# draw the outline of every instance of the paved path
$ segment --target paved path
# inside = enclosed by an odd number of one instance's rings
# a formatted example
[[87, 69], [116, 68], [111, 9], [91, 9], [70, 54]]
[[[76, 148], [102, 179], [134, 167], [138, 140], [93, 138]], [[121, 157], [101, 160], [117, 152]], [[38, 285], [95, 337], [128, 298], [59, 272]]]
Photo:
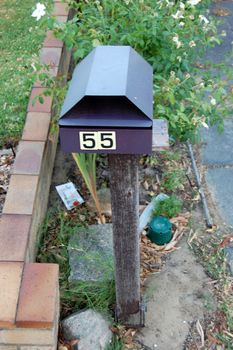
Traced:
[[[202, 164], [206, 167], [205, 178], [207, 187], [223, 221], [228, 226], [233, 225], [233, 114], [227, 119], [225, 121], [225, 129], [223, 133], [219, 134], [215, 127], [203, 130], [202, 135], [203, 145], [201, 151]], [[233, 78], [233, 1], [222, 1], [214, 4], [212, 8], [222, 8], [228, 10], [230, 15], [221, 18], [224, 22], [219, 28], [220, 32], [225, 31], [226, 35], [222, 44], [208, 51], [207, 55], [207, 59], [215, 63], [223, 63], [232, 66], [232, 80]]]

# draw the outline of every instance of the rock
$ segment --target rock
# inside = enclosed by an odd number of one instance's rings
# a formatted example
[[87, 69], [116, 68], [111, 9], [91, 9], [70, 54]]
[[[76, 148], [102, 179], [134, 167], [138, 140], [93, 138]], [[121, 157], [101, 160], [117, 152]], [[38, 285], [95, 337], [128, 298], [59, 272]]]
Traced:
[[78, 340], [78, 350], [104, 350], [111, 340], [112, 334], [109, 328], [111, 324], [99, 313], [90, 309], [76, 313], [68, 317], [62, 321], [62, 328], [65, 341]]
[[68, 248], [69, 254], [69, 260], [71, 271], [69, 279], [70, 282], [81, 281], [101, 281], [113, 279], [113, 261], [112, 224], [105, 224], [103, 225], [94, 225], [84, 228], [79, 229], [77, 233], [71, 237]]
[[1, 149], [0, 152], [0, 156], [6, 156], [13, 155], [12, 149]]
[[[112, 213], [111, 206], [111, 196], [110, 189], [108, 188], [103, 188], [99, 190], [98, 189], [97, 193], [100, 203], [102, 211], [103, 214], [107, 216], [111, 217]], [[91, 211], [96, 211], [96, 207], [94, 201], [92, 197], [90, 197], [90, 198], [86, 203], [88, 207], [89, 207]]]
[[229, 246], [224, 248], [225, 257], [230, 271], [230, 272], [233, 277], [233, 245], [229, 245]]

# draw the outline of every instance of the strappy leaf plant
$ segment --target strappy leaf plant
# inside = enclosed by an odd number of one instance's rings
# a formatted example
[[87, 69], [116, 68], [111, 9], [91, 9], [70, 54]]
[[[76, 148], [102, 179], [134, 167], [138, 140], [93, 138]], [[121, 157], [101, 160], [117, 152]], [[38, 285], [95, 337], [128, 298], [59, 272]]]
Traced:
[[96, 182], [96, 154], [75, 153], [71, 153], [78, 167], [87, 187], [93, 198], [96, 207], [97, 213], [99, 217], [102, 224], [104, 223], [104, 217], [102, 214], [101, 206], [99, 200], [97, 193]]

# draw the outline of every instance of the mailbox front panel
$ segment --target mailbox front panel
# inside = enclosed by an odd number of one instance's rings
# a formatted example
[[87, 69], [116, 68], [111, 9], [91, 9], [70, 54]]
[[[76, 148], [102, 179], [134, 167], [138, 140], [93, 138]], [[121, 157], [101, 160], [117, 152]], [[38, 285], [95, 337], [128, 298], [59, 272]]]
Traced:
[[152, 128], [137, 129], [117, 128], [78, 128], [60, 127], [60, 137], [61, 149], [65, 152], [84, 153], [129, 154], [152, 154]]

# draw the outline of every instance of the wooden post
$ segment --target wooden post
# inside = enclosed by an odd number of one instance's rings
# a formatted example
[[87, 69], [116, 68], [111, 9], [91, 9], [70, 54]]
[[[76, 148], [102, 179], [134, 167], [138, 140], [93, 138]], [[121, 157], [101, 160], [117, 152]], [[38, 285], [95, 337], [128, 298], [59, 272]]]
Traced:
[[128, 326], [137, 327], [142, 326], [140, 318], [140, 263], [139, 240], [138, 223], [139, 225], [139, 193], [138, 168], [139, 156], [135, 155], [129, 155], [114, 154], [108, 155], [110, 174], [110, 182], [112, 209], [113, 239], [115, 266], [116, 294], [116, 316], [119, 321]]

